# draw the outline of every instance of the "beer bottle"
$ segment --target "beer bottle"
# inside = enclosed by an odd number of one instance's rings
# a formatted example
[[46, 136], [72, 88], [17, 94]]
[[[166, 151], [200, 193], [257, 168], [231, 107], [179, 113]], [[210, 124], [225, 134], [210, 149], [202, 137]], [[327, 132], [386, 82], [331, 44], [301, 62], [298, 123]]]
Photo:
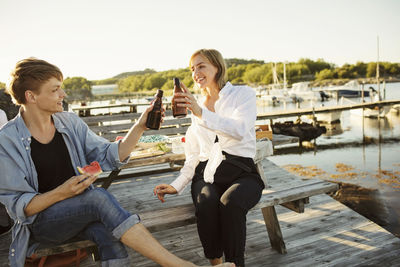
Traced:
[[[177, 102], [174, 102], [172, 106], [173, 113], [173, 117], [182, 118], [186, 116], [187, 114], [187, 108], [185, 107], [179, 107], [177, 106]], [[183, 92], [182, 88], [181, 88], [179, 79], [178, 78], [174, 78], [174, 96], [175, 94], [175, 93], [179, 93]]]
[[163, 91], [159, 89], [156, 93], [152, 111], [149, 112], [146, 122], [146, 127], [150, 129], [158, 130], [160, 128], [161, 118], [162, 117], [161, 112], [162, 101]]

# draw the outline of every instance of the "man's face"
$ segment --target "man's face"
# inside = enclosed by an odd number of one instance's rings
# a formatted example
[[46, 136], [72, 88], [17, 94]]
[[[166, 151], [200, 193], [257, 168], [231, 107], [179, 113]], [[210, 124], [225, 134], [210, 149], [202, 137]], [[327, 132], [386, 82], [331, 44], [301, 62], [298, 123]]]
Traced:
[[50, 113], [51, 114], [63, 111], [63, 100], [66, 95], [63, 89], [61, 89], [62, 81], [59, 81], [57, 78], [53, 77], [47, 81], [39, 88], [38, 93], [34, 93], [35, 95], [36, 105], [41, 111]]

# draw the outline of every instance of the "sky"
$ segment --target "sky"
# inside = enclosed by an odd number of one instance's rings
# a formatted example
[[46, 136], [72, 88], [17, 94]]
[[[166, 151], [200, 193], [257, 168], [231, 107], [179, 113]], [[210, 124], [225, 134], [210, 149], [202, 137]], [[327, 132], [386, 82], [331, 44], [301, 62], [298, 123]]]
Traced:
[[6, 82], [17, 61], [29, 57], [40, 58], [58, 66], [66, 77], [80, 76], [92, 80], [111, 78], [119, 73], [140, 70], [149, 68], [160, 71], [187, 67], [189, 59], [193, 52], [201, 48], [213, 48], [219, 50], [225, 58], [237, 58], [262, 60], [269, 62], [297, 61], [301, 58], [320, 59], [340, 66], [346, 63], [354, 64], [358, 61], [368, 62], [377, 60], [377, 36], [379, 36], [379, 61], [400, 62], [400, 0], [244, 0], [204, 0], [200, 1], [184, 0], [38, 0], [0, 0], [0, 82]]

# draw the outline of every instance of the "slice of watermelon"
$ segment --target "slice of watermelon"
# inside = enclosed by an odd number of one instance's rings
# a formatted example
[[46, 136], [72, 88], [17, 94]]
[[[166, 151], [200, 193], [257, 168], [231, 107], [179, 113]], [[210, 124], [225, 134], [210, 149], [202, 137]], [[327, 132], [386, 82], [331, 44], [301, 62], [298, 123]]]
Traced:
[[115, 139], [115, 141], [118, 141], [124, 139], [124, 136], [117, 136]]
[[82, 174], [86, 173], [91, 175], [96, 176], [102, 173], [102, 170], [99, 163], [96, 161], [94, 161], [89, 164], [91, 165], [87, 165], [83, 167], [77, 167], [78, 171]]

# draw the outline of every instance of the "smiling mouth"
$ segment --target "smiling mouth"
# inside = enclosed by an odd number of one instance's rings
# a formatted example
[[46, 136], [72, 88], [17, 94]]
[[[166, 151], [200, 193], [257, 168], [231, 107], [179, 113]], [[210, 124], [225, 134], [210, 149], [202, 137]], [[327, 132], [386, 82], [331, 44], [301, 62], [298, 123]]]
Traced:
[[206, 79], [204, 78], [197, 78], [196, 81], [198, 83], [200, 83]]

